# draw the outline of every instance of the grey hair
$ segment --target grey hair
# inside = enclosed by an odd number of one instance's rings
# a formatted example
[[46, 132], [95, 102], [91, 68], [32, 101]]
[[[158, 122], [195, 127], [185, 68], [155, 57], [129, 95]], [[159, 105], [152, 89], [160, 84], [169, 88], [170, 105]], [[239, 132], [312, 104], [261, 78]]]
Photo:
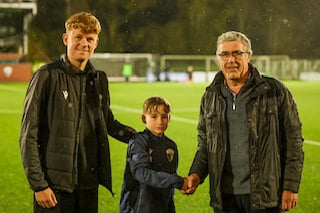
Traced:
[[239, 41], [243, 44], [246, 49], [246, 53], [247, 51], [251, 56], [253, 52], [251, 48], [251, 42], [246, 35], [240, 32], [234, 31], [229, 31], [224, 33], [223, 33], [218, 37], [217, 44], [217, 49], [220, 44], [221, 44], [228, 41]]

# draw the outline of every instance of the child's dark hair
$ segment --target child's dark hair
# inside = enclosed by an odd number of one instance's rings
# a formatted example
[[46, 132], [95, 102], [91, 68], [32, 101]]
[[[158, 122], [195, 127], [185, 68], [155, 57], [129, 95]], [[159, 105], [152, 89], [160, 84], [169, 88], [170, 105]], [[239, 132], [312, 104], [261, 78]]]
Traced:
[[145, 101], [143, 105], [143, 114], [149, 114], [153, 112], [153, 111], [157, 111], [157, 109], [159, 106], [163, 106], [166, 113], [170, 113], [171, 109], [171, 107], [169, 103], [166, 99], [156, 96], [152, 97], [151, 97], [146, 100]]

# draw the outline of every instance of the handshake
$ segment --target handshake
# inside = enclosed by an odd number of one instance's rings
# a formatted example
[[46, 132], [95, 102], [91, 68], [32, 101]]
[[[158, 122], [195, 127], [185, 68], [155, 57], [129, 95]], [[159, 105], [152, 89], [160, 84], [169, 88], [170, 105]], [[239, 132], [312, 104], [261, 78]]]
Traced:
[[184, 183], [181, 189], [180, 190], [181, 193], [185, 195], [189, 195], [193, 194], [200, 183], [200, 178], [197, 174], [193, 173], [186, 177], [184, 177]]

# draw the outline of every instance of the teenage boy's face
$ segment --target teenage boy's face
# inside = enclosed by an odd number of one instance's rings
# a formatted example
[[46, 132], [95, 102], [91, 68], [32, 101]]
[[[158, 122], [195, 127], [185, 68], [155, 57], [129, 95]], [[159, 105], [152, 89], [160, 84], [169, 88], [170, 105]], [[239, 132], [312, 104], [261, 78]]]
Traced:
[[81, 29], [72, 29], [70, 32], [63, 34], [63, 40], [64, 44], [67, 48], [67, 54], [68, 58], [72, 64], [76, 66], [77, 64], [82, 63], [87, 61], [94, 52], [98, 44], [98, 35], [95, 33], [83, 33]]
[[155, 110], [150, 113], [142, 115], [142, 120], [146, 125], [147, 129], [157, 136], [162, 136], [166, 129], [167, 129], [169, 121], [170, 121], [170, 115], [164, 111], [164, 106], [158, 106], [157, 111], [155, 111]]

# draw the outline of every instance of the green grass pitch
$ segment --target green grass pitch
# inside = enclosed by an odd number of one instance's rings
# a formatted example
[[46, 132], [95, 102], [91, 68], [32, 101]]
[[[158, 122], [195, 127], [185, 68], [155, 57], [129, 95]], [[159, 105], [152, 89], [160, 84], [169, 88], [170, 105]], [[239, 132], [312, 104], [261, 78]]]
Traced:
[[[172, 119], [166, 132], [167, 136], [175, 140], [178, 145], [180, 158], [178, 173], [183, 176], [187, 175], [190, 166], [197, 146], [197, 133], [196, 129], [199, 110], [200, 99], [208, 83], [191, 84], [183, 83], [161, 82], [157, 83], [110, 83], [111, 105], [115, 116], [118, 120], [139, 130], [143, 130], [144, 126], [141, 120], [142, 101], [151, 96], [161, 96], [167, 99], [172, 105]], [[0, 181], [0, 213], [33, 213], [32, 201], [33, 195], [27, 183], [22, 166], [19, 149], [19, 136], [22, 106], [27, 84], [23, 83], [0, 83]], [[285, 83], [292, 92], [298, 106], [300, 116], [303, 126], [303, 132], [306, 141], [304, 145], [305, 155], [305, 161], [302, 181], [300, 189], [298, 207], [290, 212], [294, 213], [304, 213], [317, 212], [320, 208], [320, 155], [320, 130], [319, 126], [320, 116], [320, 102], [318, 95], [320, 88], [320, 82], [314, 82], [290, 81]], [[113, 172], [113, 187], [116, 194], [114, 199], [107, 190], [101, 187], [99, 191], [99, 212], [107, 212], [114, 213], [118, 212], [120, 192], [125, 161], [126, 145], [110, 138], [112, 168]], [[189, 196], [182, 196], [178, 190], [175, 197], [176, 208], [178, 213], [193, 212], [201, 213], [214, 212], [209, 205], [209, 192], [208, 180], [197, 189], [196, 194]]]

